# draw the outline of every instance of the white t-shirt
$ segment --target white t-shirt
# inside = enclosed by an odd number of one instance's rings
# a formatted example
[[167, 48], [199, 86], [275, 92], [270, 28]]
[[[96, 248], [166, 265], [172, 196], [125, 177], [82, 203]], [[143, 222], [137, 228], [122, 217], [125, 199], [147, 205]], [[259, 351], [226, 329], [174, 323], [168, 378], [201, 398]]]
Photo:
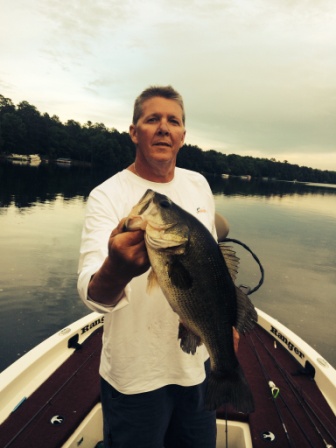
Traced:
[[92, 310], [105, 313], [103, 343], [100, 367], [100, 375], [115, 388], [125, 394], [134, 394], [154, 390], [169, 384], [175, 384], [183, 386], [192, 386], [200, 383], [205, 379], [204, 362], [209, 356], [203, 344], [194, 355], [184, 353], [180, 347], [178, 337], [178, 316], [173, 311], [159, 288], [148, 295], [146, 289], [148, 272], [135, 278], [126, 286], [122, 300], [114, 307], [106, 307], [90, 300], [87, 295], [88, 285], [91, 277], [101, 266], [107, 255], [107, 245], [110, 234], [122, 218], [127, 216], [132, 208], [149, 188], [167, 196], [202, 222], [216, 238], [214, 219], [215, 212], [213, 195], [205, 178], [198, 173], [175, 167], [175, 177], [170, 183], [154, 183], [141, 178], [127, 170], [118, 173], [94, 189], [89, 196], [81, 243], [79, 266], [78, 291], [85, 304]]

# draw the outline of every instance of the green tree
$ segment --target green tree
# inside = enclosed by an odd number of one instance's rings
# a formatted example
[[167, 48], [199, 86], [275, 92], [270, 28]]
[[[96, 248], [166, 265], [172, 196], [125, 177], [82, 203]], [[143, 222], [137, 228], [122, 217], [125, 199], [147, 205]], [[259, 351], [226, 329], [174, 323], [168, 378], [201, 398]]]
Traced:
[[6, 113], [14, 113], [15, 111], [15, 107], [11, 100], [8, 98], [7, 98], [0, 94], [0, 117]]
[[25, 149], [26, 134], [26, 130], [25, 125], [20, 117], [16, 113], [6, 112], [1, 118], [1, 131], [3, 142], [3, 152], [9, 154], [11, 153], [26, 154]]
[[[51, 117], [45, 112], [42, 116], [35, 106], [30, 105], [27, 101], [23, 101], [16, 107], [10, 99], [0, 95], [0, 152], [26, 154], [38, 153], [42, 156], [54, 159], [61, 157], [68, 157], [78, 161], [89, 162], [100, 167], [106, 167], [111, 173], [125, 168], [134, 161], [135, 148], [127, 132], [119, 133], [115, 128], [109, 129], [102, 123], [93, 123], [89, 120], [83, 126], [70, 118], [64, 125], [55, 114]], [[225, 173], [236, 175], [250, 175], [254, 177], [267, 177], [285, 180], [294, 180], [312, 182], [336, 183], [336, 171], [323, 171], [291, 164], [286, 160], [281, 162], [274, 159], [256, 158], [234, 154], [227, 155], [213, 150], [204, 151], [196, 145], [184, 145], [180, 150], [177, 160], [177, 165], [191, 170], [218, 175]]]
[[204, 153], [199, 147], [190, 145], [184, 145], [180, 150], [178, 154], [177, 161], [177, 165], [183, 168], [192, 170], [197, 171], [202, 171], [204, 164]]
[[26, 131], [25, 136], [25, 146], [24, 150], [26, 154], [42, 153], [41, 152], [43, 144], [42, 139], [42, 121], [40, 113], [37, 111], [36, 107], [31, 105], [26, 101], [22, 101], [17, 108], [17, 116], [20, 117], [25, 126]]
[[86, 136], [85, 129], [81, 127], [80, 123], [73, 120], [68, 120], [65, 125], [64, 129], [67, 135], [67, 143], [69, 152], [72, 158], [79, 161], [84, 161], [88, 162], [91, 161], [91, 153], [89, 149], [89, 141]]

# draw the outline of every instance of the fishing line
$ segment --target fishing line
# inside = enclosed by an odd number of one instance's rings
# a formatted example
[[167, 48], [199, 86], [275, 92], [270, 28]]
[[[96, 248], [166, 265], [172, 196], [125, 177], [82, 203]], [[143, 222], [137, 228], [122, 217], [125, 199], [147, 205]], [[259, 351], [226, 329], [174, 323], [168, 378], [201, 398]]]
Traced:
[[220, 241], [224, 243], [227, 242], [232, 242], [242, 246], [244, 248], [250, 253], [257, 263], [259, 267], [261, 273], [261, 277], [258, 284], [252, 289], [248, 292], [249, 295], [258, 290], [263, 283], [264, 281], [264, 269], [259, 259], [254, 253], [247, 245], [243, 243], [238, 240], [230, 238], [226, 238]]
[[[269, 384], [272, 389], [272, 394], [275, 400], [278, 396], [279, 396], [283, 403], [286, 407], [288, 411], [291, 415], [293, 419], [301, 431], [302, 434], [305, 438], [309, 444], [312, 448], [315, 448], [313, 444], [311, 442], [308, 437], [305, 433], [301, 428], [300, 423], [295, 415], [292, 411], [283, 397], [280, 393], [280, 389], [275, 387], [274, 382], [273, 384], [270, 380]], [[277, 390], [276, 394], [273, 393], [273, 389], [277, 389]], [[274, 387], [271, 386], [274, 385]]]
[[[264, 347], [270, 357], [273, 361], [283, 377], [286, 382], [295, 396], [297, 400], [302, 407], [310, 421], [314, 425], [318, 433], [318, 429], [304, 407], [304, 404], [318, 421], [325, 431], [330, 437], [335, 444], [334, 437], [317, 414], [311, 405], [304, 396], [302, 390], [300, 390], [296, 384], [282, 367], [267, 347], [264, 344]], [[329, 421], [331, 427], [333, 425], [327, 417], [326, 417], [321, 409], [318, 410], [323, 414], [325, 419]], [[256, 334], [260, 342], [263, 344], [262, 340], [258, 334]], [[331, 447], [327, 445], [329, 448]]]
[[227, 408], [227, 404], [225, 404], [225, 427], [226, 437], [225, 435], [226, 439], [226, 448], [229, 448], [228, 439], [228, 419]]
[[[274, 405], [280, 421], [282, 426], [289, 445], [291, 448], [295, 448], [291, 440], [285, 423], [280, 409], [277, 403], [276, 399], [273, 394], [271, 394], [273, 401]], [[271, 379], [263, 363], [262, 362], [253, 340], [251, 336], [249, 336], [249, 341], [250, 339], [251, 343], [249, 343], [250, 347], [252, 342], [252, 347], [259, 363], [265, 379], [268, 385], [271, 381]]]
[[[263, 342], [260, 335], [256, 334], [257, 337], [270, 357], [273, 361], [280, 372], [282, 376], [294, 395], [296, 399], [301, 406], [306, 416], [316, 432], [322, 440], [326, 447], [327, 448], [333, 448], [333, 445], [328, 444], [324, 438], [322, 434], [310, 415], [309, 416], [308, 410], [310, 411], [324, 430], [328, 435], [334, 444], [336, 442], [334, 436], [333, 436], [307, 400], [303, 395], [303, 393], [287, 373], [282, 367], [272, 353]], [[324, 418], [330, 422], [328, 418], [324, 415]], [[300, 428], [302, 433], [304, 434], [302, 429]], [[324, 414], [321, 410], [319, 411]], [[331, 427], [333, 425], [330, 423]], [[289, 409], [287, 405], [286, 403], [287, 408]]]

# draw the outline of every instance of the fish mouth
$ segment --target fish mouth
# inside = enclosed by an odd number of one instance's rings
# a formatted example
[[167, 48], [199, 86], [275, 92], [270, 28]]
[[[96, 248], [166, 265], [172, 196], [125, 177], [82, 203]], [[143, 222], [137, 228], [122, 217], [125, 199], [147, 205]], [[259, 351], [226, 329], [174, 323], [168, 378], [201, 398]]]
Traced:
[[133, 216], [129, 216], [125, 221], [124, 226], [124, 231], [130, 231], [141, 230], [145, 230], [147, 224], [143, 218], [142, 216], [136, 215], [131, 215]]
[[183, 252], [186, 245], [186, 241], [184, 241], [173, 239], [166, 239], [162, 238], [154, 237], [148, 234], [146, 234], [145, 239], [150, 248], [154, 250], [161, 251], [163, 250], [167, 252], [169, 251], [169, 249], [174, 253]]
[[146, 229], [145, 240], [147, 248], [149, 247], [153, 250], [160, 252], [164, 251], [167, 254], [182, 254], [185, 252], [189, 239], [189, 235], [183, 234], [183, 235], [172, 233], [168, 230], [175, 227], [175, 224], [169, 224], [156, 226], [149, 223]]
[[148, 217], [141, 215], [130, 215], [126, 220], [124, 225], [124, 229], [129, 231], [136, 230], [146, 230], [147, 226], [148, 226], [153, 230], [158, 233], [164, 233], [165, 230], [169, 229], [175, 225], [174, 223], [162, 224], [156, 224], [152, 222], [151, 221]]

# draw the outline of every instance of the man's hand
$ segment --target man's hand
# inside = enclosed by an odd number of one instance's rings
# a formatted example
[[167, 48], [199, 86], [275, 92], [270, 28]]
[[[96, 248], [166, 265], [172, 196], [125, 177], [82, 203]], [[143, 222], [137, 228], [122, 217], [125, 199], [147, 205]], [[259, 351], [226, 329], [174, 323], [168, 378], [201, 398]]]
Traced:
[[108, 257], [113, 268], [113, 270], [119, 271], [120, 275], [125, 278], [127, 284], [132, 278], [140, 275], [147, 271], [150, 265], [144, 239], [144, 230], [126, 231], [124, 225], [127, 218], [123, 218], [119, 223], [116, 229], [113, 230], [109, 239], [108, 246]]
[[112, 232], [109, 238], [108, 245], [108, 255], [101, 267], [91, 279], [89, 284], [88, 295], [94, 301], [107, 305], [116, 305], [121, 298], [124, 288], [133, 278], [142, 274], [147, 271], [150, 265], [144, 239], [144, 230], [125, 231], [124, 226], [126, 218], [123, 218]]
[[234, 350], [237, 355], [238, 352], [238, 348], [240, 337], [240, 336], [237, 330], [233, 327], [233, 338]]

